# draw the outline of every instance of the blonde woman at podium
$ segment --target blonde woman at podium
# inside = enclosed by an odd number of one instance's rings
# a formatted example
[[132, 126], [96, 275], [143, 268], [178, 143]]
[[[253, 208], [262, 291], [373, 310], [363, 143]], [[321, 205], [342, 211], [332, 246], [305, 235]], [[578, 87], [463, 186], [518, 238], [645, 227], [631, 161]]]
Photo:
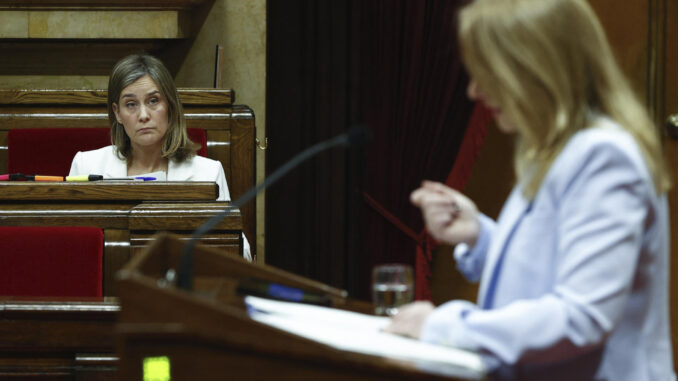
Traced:
[[436, 307], [427, 302], [417, 302], [403, 307], [386, 330], [426, 341], [485, 353], [497, 377], [546, 380], [674, 380], [669, 314], [669, 215], [666, 193], [670, 185], [657, 130], [620, 71], [600, 23], [586, 0], [476, 0], [460, 12], [458, 33], [463, 59], [472, 79], [468, 87], [469, 98], [484, 102], [493, 113], [500, 131], [516, 136], [515, 165], [518, 180], [496, 222], [478, 212], [473, 201], [440, 183], [425, 182], [410, 197], [421, 210], [428, 230], [439, 241], [456, 245], [454, 253], [459, 270], [471, 281], [481, 281], [477, 303], [455, 300]]
[[[108, 92], [108, 106], [112, 145], [95, 150], [77, 153], [72, 161], [70, 175], [86, 175], [93, 174], [102, 175], [107, 178], [150, 177], [163, 181], [200, 181], [215, 182], [219, 188], [218, 201], [229, 201], [230, 197], [224, 171], [221, 162], [196, 155], [201, 146], [188, 138], [185, 118], [176, 87], [170, 73], [161, 61], [149, 55], [143, 54], [136, 54], [125, 57], [115, 64], [109, 79]], [[251, 260], [250, 248], [247, 239], [243, 236], [245, 258]]]

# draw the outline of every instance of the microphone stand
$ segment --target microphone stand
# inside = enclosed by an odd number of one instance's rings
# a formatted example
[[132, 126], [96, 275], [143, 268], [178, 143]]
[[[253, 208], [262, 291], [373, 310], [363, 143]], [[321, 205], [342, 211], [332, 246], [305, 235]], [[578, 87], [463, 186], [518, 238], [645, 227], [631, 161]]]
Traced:
[[[229, 214], [232, 210], [240, 207], [253, 198], [264, 189], [274, 183], [291, 170], [304, 161], [323, 151], [338, 145], [348, 146], [361, 144], [370, 138], [370, 134], [366, 127], [362, 126], [357, 126], [344, 133], [325, 141], [316, 144], [304, 150], [291, 159], [256, 186], [252, 188], [218, 214], [212, 217], [206, 222], [195, 230], [194, 234], [184, 247], [177, 276], [177, 284], [179, 288], [189, 291], [193, 290], [194, 268], [194, 259], [193, 250], [198, 239], [203, 235], [208, 232]], [[175, 274], [174, 269], [170, 269], [166, 274], [165, 279], [171, 283], [174, 279]]]

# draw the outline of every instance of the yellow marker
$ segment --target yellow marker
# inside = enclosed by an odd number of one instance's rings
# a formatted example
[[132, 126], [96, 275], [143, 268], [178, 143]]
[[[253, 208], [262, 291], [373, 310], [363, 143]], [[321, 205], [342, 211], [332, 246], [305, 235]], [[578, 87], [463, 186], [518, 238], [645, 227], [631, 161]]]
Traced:
[[98, 181], [103, 179], [103, 175], [77, 175], [75, 176], [66, 176], [65, 181], [70, 182], [79, 182], [94, 181]]
[[77, 176], [66, 176], [65, 181], [75, 182], [76, 181], [89, 181], [88, 176], [89, 175], [81, 175]]
[[169, 357], [165, 356], [160, 356], [156, 357], [147, 357], [143, 359], [143, 381], [171, 381], [170, 366], [170, 362]]

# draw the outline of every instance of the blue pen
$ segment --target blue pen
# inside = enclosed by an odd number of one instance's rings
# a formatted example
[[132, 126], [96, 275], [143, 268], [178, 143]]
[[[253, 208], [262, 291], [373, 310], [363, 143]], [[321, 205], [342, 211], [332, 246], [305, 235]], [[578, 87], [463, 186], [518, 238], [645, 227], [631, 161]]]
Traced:
[[118, 178], [105, 178], [102, 180], [111, 181], [149, 181], [156, 180], [156, 178], [154, 177], [136, 176], [138, 177]]

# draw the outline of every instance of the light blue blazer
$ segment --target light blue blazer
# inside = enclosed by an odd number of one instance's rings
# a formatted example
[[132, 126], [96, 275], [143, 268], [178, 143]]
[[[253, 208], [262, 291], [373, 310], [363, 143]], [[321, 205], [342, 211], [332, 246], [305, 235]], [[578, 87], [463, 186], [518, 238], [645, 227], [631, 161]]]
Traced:
[[577, 132], [555, 160], [533, 200], [525, 200], [519, 185], [511, 193], [496, 223], [485, 216], [481, 216], [481, 236], [472, 249], [459, 245], [455, 251], [458, 267], [467, 278], [481, 281], [477, 305], [462, 301], [452, 301], [438, 307], [425, 321], [421, 338], [425, 341], [480, 351], [504, 364], [521, 379], [616, 380], [674, 380], [669, 322], [669, 235], [668, 207], [665, 195], [658, 195], [639, 148], [631, 136], [608, 118], [599, 117], [592, 128]]

